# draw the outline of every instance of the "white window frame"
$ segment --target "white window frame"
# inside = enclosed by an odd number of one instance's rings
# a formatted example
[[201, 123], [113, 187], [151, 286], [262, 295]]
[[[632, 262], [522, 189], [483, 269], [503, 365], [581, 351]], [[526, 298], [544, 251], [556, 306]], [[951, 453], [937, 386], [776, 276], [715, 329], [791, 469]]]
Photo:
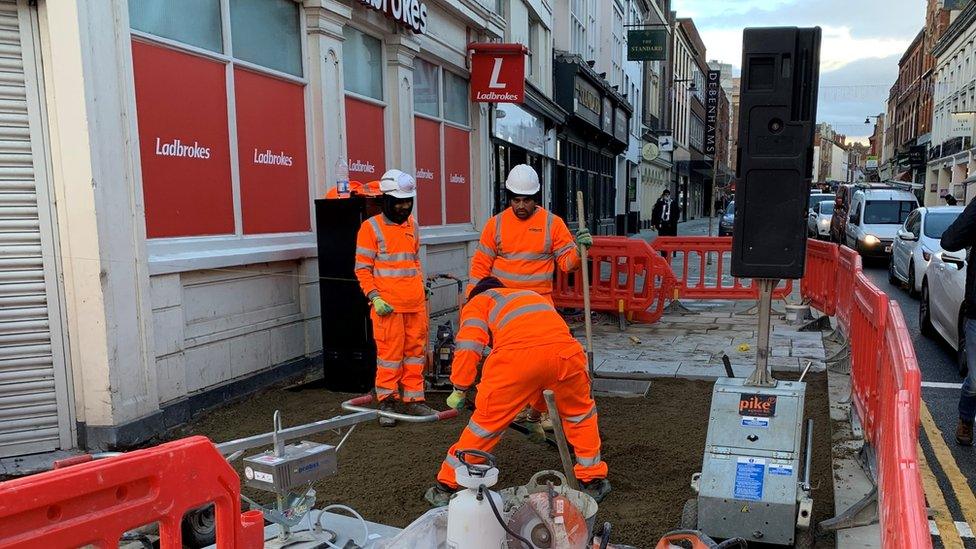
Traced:
[[310, 230], [297, 232], [245, 235], [243, 229], [240, 170], [238, 150], [236, 99], [234, 68], [238, 67], [304, 86], [305, 129], [312, 126], [310, 88], [308, 78], [306, 16], [299, 2], [299, 27], [303, 78], [234, 58], [231, 35], [230, 0], [220, 0], [223, 52], [215, 52], [131, 28], [128, 24], [130, 42], [134, 40], [219, 62], [224, 65], [227, 96], [229, 152], [234, 219], [234, 230], [232, 234], [151, 238], [146, 239], [149, 275], [155, 275], [276, 261], [293, 260], [318, 255], [314, 228], [314, 206], [315, 188], [311, 133], [306, 131], [306, 159], [307, 163]]
[[[474, 184], [475, 165], [471, 156], [471, 147], [469, 147], [469, 222], [446, 224], [447, 210], [447, 200], [446, 191], [448, 183], [445, 156], [446, 135], [445, 128], [452, 127], [469, 133], [469, 144], [473, 139], [475, 134], [470, 120], [476, 111], [469, 102], [468, 109], [468, 125], [462, 125], [445, 117], [446, 90], [446, 78], [444, 73], [448, 72], [467, 81], [470, 89], [470, 74], [447, 65], [442, 61], [430, 56], [418, 55], [417, 58], [436, 67], [437, 80], [439, 92], [438, 117], [417, 111], [414, 107], [413, 116], [438, 123], [440, 127], [439, 136], [439, 162], [441, 209], [441, 223], [437, 225], [421, 226], [421, 244], [436, 244], [457, 241], [458, 236], [468, 237], [475, 234], [474, 227], [475, 212], [474, 208], [476, 188]], [[415, 211], [419, 212], [419, 200]]]

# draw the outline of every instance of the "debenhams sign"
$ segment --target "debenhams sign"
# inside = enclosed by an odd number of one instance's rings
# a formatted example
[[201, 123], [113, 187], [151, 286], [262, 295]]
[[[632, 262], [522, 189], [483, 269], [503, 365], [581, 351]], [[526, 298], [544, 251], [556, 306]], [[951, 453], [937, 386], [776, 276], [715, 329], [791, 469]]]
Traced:
[[425, 34], [427, 29], [428, 10], [427, 5], [419, 0], [359, 0], [361, 4], [386, 14], [398, 23], [411, 29], [414, 33], [421, 34]]

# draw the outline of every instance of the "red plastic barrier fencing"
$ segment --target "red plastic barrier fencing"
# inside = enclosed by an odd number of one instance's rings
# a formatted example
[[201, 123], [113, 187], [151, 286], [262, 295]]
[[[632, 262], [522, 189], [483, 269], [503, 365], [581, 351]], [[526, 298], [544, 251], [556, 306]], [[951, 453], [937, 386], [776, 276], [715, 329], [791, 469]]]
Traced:
[[882, 547], [887, 549], [916, 548], [931, 548], [932, 544], [926, 511], [926, 502], [916, 455], [917, 442], [917, 403], [906, 389], [886, 397], [891, 403], [883, 415], [878, 448], [878, 468], [879, 520], [881, 527]]
[[836, 306], [836, 315], [839, 324], [844, 332], [851, 333], [851, 315], [853, 304], [853, 292], [848, 290], [854, 287], [856, 276], [862, 272], [862, 263], [860, 255], [855, 251], [845, 246], [838, 246], [838, 256], [836, 286], [838, 288]]
[[[756, 300], [759, 296], [758, 286], [752, 284], [751, 279], [741, 279], [730, 276], [732, 241], [732, 237], [657, 237], [653, 243], [654, 249], [665, 253], [668, 264], [672, 266], [678, 281], [679, 297], [689, 299], [750, 300]], [[785, 280], [774, 290], [773, 297], [780, 300], [790, 294], [793, 288], [793, 280]], [[706, 264], [709, 254], [713, 259], [715, 272]], [[675, 268], [675, 260], [680, 261], [680, 267]]]
[[[633, 321], [649, 323], [655, 322], [663, 316], [667, 302], [673, 295], [675, 278], [668, 263], [644, 240], [621, 237], [596, 237], [589, 251], [590, 265], [590, 301], [592, 310], [615, 313], [622, 309]], [[582, 277], [575, 273], [559, 272], [556, 277], [552, 297], [557, 307], [583, 308]]]
[[807, 247], [804, 277], [800, 280], [801, 296], [815, 308], [827, 315], [832, 316], [836, 315], [837, 293], [837, 270], [839, 251], [837, 245], [831, 243], [809, 239], [807, 243]]
[[254, 549], [263, 547], [264, 520], [259, 510], [241, 513], [239, 477], [206, 437], [196, 436], [150, 448], [0, 483], [0, 548], [77, 547], [89, 545], [97, 547], [117, 547], [122, 534], [141, 526], [158, 523], [161, 549], [178, 549], [182, 548], [181, 521], [186, 512], [213, 502], [215, 506], [217, 546], [222, 549]]
[[853, 305], [851, 311], [851, 339], [850, 337], [853, 400], [863, 424], [866, 440], [873, 443], [878, 415], [880, 384], [879, 375], [888, 308], [888, 297], [879, 289], [862, 273], [858, 272], [853, 288]]

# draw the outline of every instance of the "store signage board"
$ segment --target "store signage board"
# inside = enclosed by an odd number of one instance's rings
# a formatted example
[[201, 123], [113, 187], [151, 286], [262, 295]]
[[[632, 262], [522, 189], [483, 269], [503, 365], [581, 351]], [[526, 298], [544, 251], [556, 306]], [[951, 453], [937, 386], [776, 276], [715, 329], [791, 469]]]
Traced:
[[602, 127], [603, 131], [609, 134], [613, 134], [613, 106], [609, 97], [604, 97], [602, 104]]
[[575, 114], [591, 123], [595, 126], [600, 127], [601, 121], [601, 97], [599, 92], [596, 87], [585, 81], [582, 77], [577, 76], [575, 82], [574, 90], [575, 94], [574, 98]]
[[347, 96], [346, 101], [346, 123], [347, 149], [350, 180], [358, 181], [364, 183], [379, 180], [385, 169], [385, 132], [383, 107]]
[[973, 113], [953, 113], [951, 117], [951, 123], [949, 133], [949, 138], [958, 137], [972, 137], [974, 126]]
[[866, 169], [873, 170], [878, 169], [878, 157], [873, 155], [868, 155], [866, 161], [866, 166], [865, 164]]
[[661, 152], [674, 152], [674, 145], [673, 136], [667, 135], [665, 136], [660, 136], [658, 140], [659, 144], [659, 148]]
[[614, 134], [615, 138], [624, 143], [628, 143], [629, 131], [629, 123], [630, 121], [625, 110], [619, 107], [614, 110]]
[[472, 102], [499, 103], [523, 103], [525, 99], [525, 47], [520, 44], [491, 44], [473, 44], [468, 47], [473, 51], [471, 62], [470, 98]]
[[666, 29], [639, 29], [637, 30], [629, 30], [627, 34], [627, 57], [628, 61], [655, 61], [666, 60], [667, 54], [666, 46], [668, 37]]
[[359, 0], [360, 4], [385, 14], [399, 24], [411, 30], [417, 34], [426, 34], [428, 22], [428, 9], [426, 4], [420, 0]]
[[415, 154], [417, 190], [416, 211], [420, 225], [425, 226], [438, 226], [443, 224], [442, 217], [442, 203], [441, 146], [440, 123], [416, 115], [415, 120]]
[[706, 95], [706, 127], [704, 153], [710, 155], [715, 155], [717, 148], [717, 128], [719, 121], [719, 102], [721, 90], [720, 84], [721, 78], [721, 70], [709, 70], [707, 74]]
[[446, 224], [471, 223], [471, 164], [470, 131], [449, 126], [444, 126], [444, 144], [445, 193], [444, 198], [446, 205]]

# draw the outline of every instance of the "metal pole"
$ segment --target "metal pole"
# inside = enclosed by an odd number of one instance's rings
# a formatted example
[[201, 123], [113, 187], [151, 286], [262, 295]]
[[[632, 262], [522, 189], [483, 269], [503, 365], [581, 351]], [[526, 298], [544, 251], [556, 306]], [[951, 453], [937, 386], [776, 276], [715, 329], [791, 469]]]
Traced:
[[812, 419], [808, 419], [807, 423], [806, 450], [804, 476], [803, 486], [804, 490], [809, 491], [811, 490], [810, 479], [811, 475], [812, 457], [813, 430], [814, 420]]
[[756, 279], [753, 283], [758, 284], [760, 295], [758, 318], [758, 331], [757, 362], [755, 370], [744, 384], [754, 386], [775, 386], [775, 381], [771, 377], [767, 366], [770, 347], [770, 328], [772, 293], [779, 280], [771, 279]]
[[579, 486], [573, 470], [573, 465], [568, 446], [563, 429], [560, 416], [557, 408], [553, 391], [546, 389], [543, 394], [553, 426], [553, 430], [559, 450], [560, 457], [569, 486], [572, 490], [579, 490]]

